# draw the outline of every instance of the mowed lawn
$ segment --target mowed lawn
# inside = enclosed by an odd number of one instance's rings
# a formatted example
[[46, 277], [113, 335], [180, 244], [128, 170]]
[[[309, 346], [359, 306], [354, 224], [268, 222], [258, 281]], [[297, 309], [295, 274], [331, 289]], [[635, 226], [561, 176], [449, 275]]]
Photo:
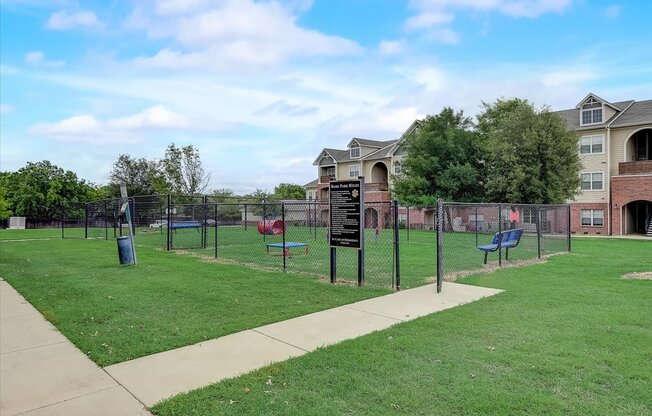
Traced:
[[[0, 241], [0, 275], [16, 289], [65, 335], [92, 359], [103, 366], [163, 351], [325, 309], [388, 293], [391, 289], [334, 285], [297, 274], [256, 270], [238, 265], [227, 265], [204, 261], [196, 257], [145, 247], [138, 247], [138, 265], [134, 267], [119, 266], [115, 240], [52, 239], [45, 241]], [[22, 235], [12, 230], [15, 239]], [[28, 233], [32, 237], [39, 237], [34, 233]]]
[[652, 271], [652, 242], [604, 239], [575, 239], [573, 254], [553, 257], [545, 264], [501, 270], [492, 274], [466, 277], [461, 282], [504, 289], [503, 293], [474, 303], [447, 310], [258, 370], [252, 373], [176, 397], [155, 406], [153, 410], [158, 415], [280, 414], [285, 415], [420, 415], [447, 414], [636, 415], [652, 415], [652, 281], [621, 279], [623, 273]]

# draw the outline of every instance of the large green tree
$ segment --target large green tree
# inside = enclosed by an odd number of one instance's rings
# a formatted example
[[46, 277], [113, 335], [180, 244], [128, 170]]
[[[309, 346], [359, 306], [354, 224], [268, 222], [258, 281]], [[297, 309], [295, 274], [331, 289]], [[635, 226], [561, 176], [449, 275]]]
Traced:
[[394, 177], [394, 193], [402, 204], [418, 205], [425, 204], [434, 204], [438, 198], [457, 201], [479, 201], [483, 199], [482, 169], [480, 149], [475, 139], [476, 137], [471, 119], [465, 116], [462, 111], [455, 111], [447, 106], [438, 115], [428, 115], [418, 129], [405, 140], [407, 153], [402, 162], [402, 173]]
[[575, 134], [568, 130], [563, 119], [546, 108], [536, 109], [534, 105], [526, 100], [515, 98], [506, 100], [500, 99], [491, 104], [484, 103], [484, 110], [478, 117], [478, 131], [485, 150], [484, 157], [486, 164], [486, 193], [489, 200], [495, 202], [550, 204], [561, 203], [576, 194], [579, 186], [579, 174], [581, 167], [577, 149], [577, 140]]
[[274, 197], [281, 199], [305, 199], [306, 192], [304, 187], [300, 185], [296, 184], [288, 183], [281, 183], [274, 188]]
[[210, 174], [207, 173], [203, 165], [198, 149], [191, 145], [178, 147], [173, 143], [166, 148], [165, 157], [159, 162], [159, 172], [162, 176], [158, 183], [166, 186], [168, 192], [189, 196], [203, 193], [206, 189], [210, 181]]
[[64, 211], [68, 217], [83, 215], [83, 208], [81, 203], [92, 199], [95, 194], [94, 186], [83, 179], [79, 179], [73, 171], [66, 171], [48, 161], [35, 162], [37, 163], [28, 162], [26, 166], [13, 173], [2, 175], [6, 190], [6, 198], [10, 204], [10, 209], [18, 216], [23, 216], [34, 219], [50, 220], [60, 218]]
[[10, 209], [10, 201], [6, 200], [6, 195], [7, 191], [3, 183], [0, 183], [0, 220], [6, 219], [14, 213]]
[[110, 181], [106, 188], [107, 196], [116, 197], [120, 197], [120, 184], [124, 183], [127, 187], [128, 196], [145, 195], [151, 195], [160, 190], [166, 189], [166, 185], [160, 175], [158, 174], [156, 162], [141, 158], [135, 158], [127, 154], [120, 154], [118, 158], [114, 163], [110, 175]]

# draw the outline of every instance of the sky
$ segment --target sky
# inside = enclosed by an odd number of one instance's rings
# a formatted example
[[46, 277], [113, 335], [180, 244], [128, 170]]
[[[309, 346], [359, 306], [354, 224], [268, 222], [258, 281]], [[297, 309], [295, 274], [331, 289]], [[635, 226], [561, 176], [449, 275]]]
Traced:
[[556, 110], [572, 108], [591, 91], [609, 101], [652, 99], [652, 1], [548, 0], [300, 0], [270, 1], [236, 0], [136, 0], [130, 1], [0, 0], [0, 171], [15, 171], [29, 162], [47, 160], [96, 184], [106, 183], [114, 161], [122, 153], [153, 159], [161, 158], [168, 144], [196, 146], [211, 177], [210, 188], [246, 193], [259, 189], [271, 190], [280, 182], [304, 184], [316, 178], [317, 170], [312, 164], [323, 147], [344, 148], [352, 137], [386, 140], [398, 138], [415, 119], [438, 113], [447, 105], [475, 117], [483, 103], [516, 96]]

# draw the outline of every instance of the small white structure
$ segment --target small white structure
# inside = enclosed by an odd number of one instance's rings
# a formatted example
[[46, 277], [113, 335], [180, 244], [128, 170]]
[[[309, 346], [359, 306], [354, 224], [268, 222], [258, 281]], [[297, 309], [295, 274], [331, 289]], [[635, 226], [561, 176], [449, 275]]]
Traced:
[[9, 220], [9, 229], [25, 229], [26, 219], [26, 217], [10, 217]]

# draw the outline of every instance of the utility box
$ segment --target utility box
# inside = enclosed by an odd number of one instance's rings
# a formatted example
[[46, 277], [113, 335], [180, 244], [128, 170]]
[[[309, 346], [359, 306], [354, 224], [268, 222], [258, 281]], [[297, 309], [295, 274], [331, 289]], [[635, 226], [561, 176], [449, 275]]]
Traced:
[[9, 229], [25, 229], [26, 219], [26, 217], [10, 217], [9, 220]]

